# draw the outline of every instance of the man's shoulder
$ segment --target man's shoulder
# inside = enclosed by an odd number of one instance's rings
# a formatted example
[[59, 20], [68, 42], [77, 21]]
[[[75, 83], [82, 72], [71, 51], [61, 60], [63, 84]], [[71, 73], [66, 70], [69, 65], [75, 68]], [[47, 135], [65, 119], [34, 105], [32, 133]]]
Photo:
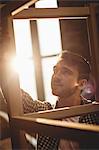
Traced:
[[[95, 113], [90, 113], [80, 116], [79, 122], [82, 123], [90, 124], [94, 124], [99, 125], [99, 112], [93, 112]], [[85, 104], [96, 103], [96, 101], [86, 100], [88, 99], [83, 99], [82, 104]]]

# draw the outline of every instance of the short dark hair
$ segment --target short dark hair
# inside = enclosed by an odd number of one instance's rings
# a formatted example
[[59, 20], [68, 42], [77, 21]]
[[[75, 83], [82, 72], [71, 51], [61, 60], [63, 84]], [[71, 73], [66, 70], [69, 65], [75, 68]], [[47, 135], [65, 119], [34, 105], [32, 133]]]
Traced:
[[63, 59], [65, 62], [71, 65], [73, 65], [77, 67], [79, 74], [79, 79], [85, 79], [89, 80], [89, 76], [91, 72], [91, 68], [89, 63], [85, 58], [78, 54], [70, 51], [64, 50], [63, 50], [60, 55], [59, 58]]

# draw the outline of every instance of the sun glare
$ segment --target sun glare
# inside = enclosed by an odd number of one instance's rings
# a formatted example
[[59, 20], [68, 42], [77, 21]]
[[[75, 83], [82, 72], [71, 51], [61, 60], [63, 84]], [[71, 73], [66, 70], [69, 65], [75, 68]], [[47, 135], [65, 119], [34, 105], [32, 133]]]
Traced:
[[20, 68], [21, 68], [19, 64], [21, 64], [22, 60], [21, 62], [21, 58], [18, 58], [16, 57], [12, 59], [11, 64], [11, 65], [16, 72], [19, 73], [20, 72]]
[[16, 57], [12, 59], [11, 64], [11, 65], [14, 70], [18, 74], [20, 83], [20, 88], [24, 89], [25, 91], [29, 93], [34, 100], [37, 99], [37, 95], [36, 90], [33, 89], [36, 89], [35, 76], [34, 69], [33, 60], [29, 59], [27, 59], [20, 57]]
[[[30, 61], [26, 59], [20, 57], [16, 57], [12, 59], [12, 64], [13, 68], [17, 73], [21, 75], [24, 69], [25, 70], [27, 67], [29, 71], [30, 69], [31, 71], [31, 68]], [[33, 67], [33, 66], [32, 65], [32, 67]]]

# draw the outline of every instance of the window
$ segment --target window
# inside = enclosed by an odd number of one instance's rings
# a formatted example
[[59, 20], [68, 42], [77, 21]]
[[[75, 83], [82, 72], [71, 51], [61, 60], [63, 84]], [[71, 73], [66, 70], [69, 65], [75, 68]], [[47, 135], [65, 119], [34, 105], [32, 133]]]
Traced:
[[[56, 62], [57, 56], [60, 53], [61, 49], [61, 41], [60, 32], [59, 19], [38, 19], [37, 21], [38, 35], [39, 39], [40, 51], [42, 65], [43, 79], [44, 85], [45, 99], [51, 103], [54, 104], [57, 98], [58, 97], [53, 96], [51, 90], [51, 79], [53, 67], [54, 66]], [[57, 8], [57, 1], [55, 0], [41, 0], [43, 1], [38, 1], [36, 4], [36, 8]]]
[[[53, 104], [55, 103], [56, 99], [56, 97], [52, 95], [51, 88], [51, 78], [54, 64], [56, 63], [57, 55], [60, 53], [61, 49], [61, 44], [60, 31], [59, 20], [57, 19], [39, 19], [37, 20], [38, 40], [40, 48], [39, 52], [40, 52], [41, 65], [42, 67], [43, 81], [44, 87], [45, 97], [44, 99], [51, 102]], [[20, 87], [29, 93], [33, 98], [34, 99], [38, 99], [36, 86], [35, 78], [36, 80], [34, 69], [33, 56], [33, 52], [31, 44], [30, 22], [30, 20], [26, 20], [23, 19], [19, 20], [14, 20], [14, 28], [15, 36], [16, 48], [16, 52], [18, 60], [19, 60], [20, 57], [22, 62], [18, 61], [20, 63], [18, 68], [19, 74], [20, 83]], [[43, 1], [39, 1], [34, 5], [37, 7], [42, 7], [42, 3], [44, 7], [57, 7], [57, 1], [55, 0], [41, 0]]]
[[33, 60], [32, 56], [33, 57], [31, 42], [30, 29], [30, 27], [29, 20], [25, 20], [24, 19], [20, 20], [15, 20], [13, 21], [14, 27], [15, 38], [16, 48], [17, 67], [18, 73], [19, 75], [20, 87], [31, 95], [33, 99], [37, 99], [36, 85], [35, 80], [34, 65]]

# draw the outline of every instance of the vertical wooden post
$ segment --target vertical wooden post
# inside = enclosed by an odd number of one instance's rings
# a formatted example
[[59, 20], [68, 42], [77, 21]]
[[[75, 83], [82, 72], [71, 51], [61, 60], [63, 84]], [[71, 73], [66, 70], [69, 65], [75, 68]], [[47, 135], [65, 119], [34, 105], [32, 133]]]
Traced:
[[33, 54], [34, 58], [32, 59], [34, 59], [35, 69], [36, 80], [37, 90], [38, 99], [43, 101], [45, 99], [44, 90], [43, 79], [41, 71], [42, 72], [41, 58], [40, 54], [40, 50], [38, 36], [37, 25], [37, 21], [35, 20], [31, 20], [30, 22], [31, 36], [32, 42]]
[[92, 71], [96, 81], [96, 100], [99, 101], [99, 57], [98, 59], [99, 55], [99, 50], [98, 39], [97, 32], [98, 34], [97, 30], [96, 17], [96, 13], [95, 6], [94, 4], [90, 4], [89, 8], [90, 12], [90, 16], [88, 18], [88, 29], [89, 37], [90, 49], [91, 61]]
[[19, 82], [17, 73], [14, 70], [11, 66], [11, 60], [15, 54], [15, 47], [13, 31], [12, 20], [9, 16], [10, 12], [8, 15], [4, 10], [2, 10], [1, 17], [1, 25], [0, 23], [2, 37], [1, 41], [0, 58], [0, 83], [5, 97], [7, 102], [8, 108], [8, 112], [10, 123], [9, 121], [10, 127], [10, 131], [12, 146], [13, 149], [20, 149], [25, 148], [26, 150], [26, 143], [25, 145], [26, 140], [23, 144], [22, 141], [21, 143], [22, 139], [25, 139], [24, 135], [20, 133], [22, 132], [17, 130], [15, 126], [11, 124], [11, 120], [13, 116], [19, 116], [23, 114], [23, 108], [21, 94]]

